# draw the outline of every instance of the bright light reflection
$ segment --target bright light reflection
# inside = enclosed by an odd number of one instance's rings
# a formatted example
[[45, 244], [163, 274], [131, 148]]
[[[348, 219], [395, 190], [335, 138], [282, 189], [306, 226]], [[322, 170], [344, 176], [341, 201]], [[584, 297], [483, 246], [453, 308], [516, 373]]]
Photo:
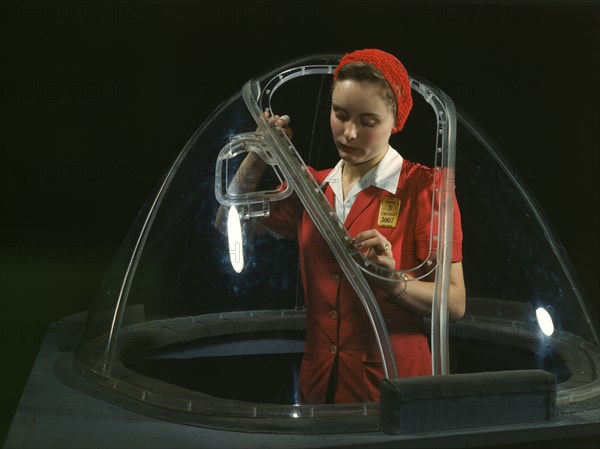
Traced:
[[536, 315], [540, 328], [545, 335], [550, 336], [553, 334], [554, 330], [553, 320], [548, 312], [543, 308], [541, 307], [536, 309]]
[[231, 263], [235, 271], [239, 273], [243, 270], [244, 266], [242, 229], [238, 212], [235, 206], [231, 206], [228, 213], [227, 227], [229, 246], [229, 250]]

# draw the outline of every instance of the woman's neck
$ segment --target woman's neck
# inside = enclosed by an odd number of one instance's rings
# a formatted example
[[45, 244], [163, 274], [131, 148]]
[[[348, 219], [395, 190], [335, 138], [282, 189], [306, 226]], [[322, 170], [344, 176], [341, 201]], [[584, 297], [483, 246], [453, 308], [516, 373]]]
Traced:
[[387, 149], [369, 160], [359, 164], [351, 164], [344, 161], [342, 168], [342, 184], [344, 199], [352, 188], [360, 179], [365, 174], [377, 165], [383, 158], [387, 152]]

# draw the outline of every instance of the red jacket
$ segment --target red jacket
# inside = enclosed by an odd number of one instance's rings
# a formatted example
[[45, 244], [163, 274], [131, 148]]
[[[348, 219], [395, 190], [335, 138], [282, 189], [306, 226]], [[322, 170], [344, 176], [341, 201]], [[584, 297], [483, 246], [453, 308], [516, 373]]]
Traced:
[[[307, 318], [307, 338], [299, 379], [301, 403], [316, 404], [332, 401], [338, 403], [379, 401], [379, 383], [383, 377], [381, 357], [375, 342], [373, 331], [363, 307], [326, 243], [297, 198], [272, 204], [271, 216], [266, 223], [273, 230], [289, 238], [298, 238], [301, 273], [305, 295]], [[412, 162], [404, 160], [396, 194], [371, 186], [359, 193], [345, 222], [345, 227], [352, 236], [369, 229], [378, 229], [391, 243], [398, 270], [416, 266], [427, 257], [431, 218], [431, 203], [433, 183], [433, 170]], [[396, 360], [399, 377], [431, 375], [431, 356], [421, 317], [389, 302], [382, 291], [376, 290], [375, 294], [388, 329]], [[380, 200], [392, 196], [399, 198], [400, 204], [397, 224], [394, 228], [378, 227]], [[462, 233], [459, 210], [455, 200], [453, 263], [461, 260]], [[319, 171], [311, 170], [318, 183], [322, 183], [331, 170]], [[335, 204], [333, 191], [327, 186], [325, 193], [331, 204]]]

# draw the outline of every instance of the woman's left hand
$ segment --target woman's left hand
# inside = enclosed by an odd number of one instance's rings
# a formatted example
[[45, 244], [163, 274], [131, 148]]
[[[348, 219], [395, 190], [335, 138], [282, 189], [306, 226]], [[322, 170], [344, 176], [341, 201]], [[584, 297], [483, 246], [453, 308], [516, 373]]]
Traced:
[[374, 229], [364, 231], [356, 235], [353, 240], [354, 246], [361, 251], [365, 251], [365, 257], [369, 260], [388, 269], [395, 269], [396, 264], [393, 255], [391, 243], [378, 231]]

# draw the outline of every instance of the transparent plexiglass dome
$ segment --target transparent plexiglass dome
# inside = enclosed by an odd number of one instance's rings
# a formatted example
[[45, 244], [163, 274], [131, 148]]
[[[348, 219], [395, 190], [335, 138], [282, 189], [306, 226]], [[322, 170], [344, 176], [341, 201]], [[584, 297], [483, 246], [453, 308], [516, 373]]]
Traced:
[[[348, 243], [348, 235], [306, 167], [320, 169], [333, 166], [338, 161], [329, 126], [331, 76], [341, 54], [298, 57], [248, 82], [201, 125], [168, 170], [138, 216], [121, 247], [89, 313], [84, 331], [74, 352], [72, 368], [102, 395], [125, 404], [136, 402], [147, 414], [193, 425], [259, 431], [325, 432], [375, 430], [380, 406], [375, 403], [329, 404], [299, 404], [298, 376], [306, 335], [306, 319], [296, 240], [270, 234], [254, 235], [249, 230], [277, 202], [296, 194], [327, 241], [337, 261], [356, 290], [377, 341], [387, 378], [397, 376], [385, 320], [369, 287], [369, 280], [383, 275]], [[559, 414], [588, 408], [600, 399], [598, 323], [573, 275], [567, 258], [531, 195], [498, 150], [465, 112], [455, 109], [452, 100], [430, 82], [410, 74], [415, 104], [404, 130], [390, 142], [407, 159], [435, 168], [436, 177], [432, 191], [432, 232], [426, 264], [435, 272], [434, 312], [426, 321], [433, 358], [433, 375], [511, 370], [543, 369], [553, 374], [557, 384], [556, 409]], [[449, 324], [446, 310], [453, 221], [452, 208], [454, 188], [460, 205], [464, 238], [462, 247], [468, 309], [464, 318]], [[270, 163], [257, 192], [237, 194], [227, 188], [243, 157], [253, 150]], [[262, 112], [293, 116], [294, 138], [290, 141], [279, 127], [268, 127]], [[214, 221], [220, 207], [228, 207], [232, 227], [239, 226], [238, 238], [218, 232]], [[412, 267], [403, 271], [413, 274], [424, 267]]]

